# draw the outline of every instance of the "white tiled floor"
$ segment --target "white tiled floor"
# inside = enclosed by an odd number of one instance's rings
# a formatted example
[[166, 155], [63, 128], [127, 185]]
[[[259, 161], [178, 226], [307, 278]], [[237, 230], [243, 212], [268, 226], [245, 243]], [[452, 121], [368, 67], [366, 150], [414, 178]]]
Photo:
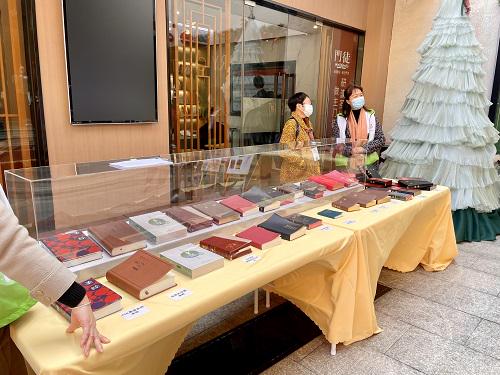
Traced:
[[429, 273], [421, 269], [405, 274], [383, 269], [380, 279], [381, 283], [394, 289], [376, 301], [377, 318], [384, 332], [349, 346], [337, 345], [337, 356], [330, 356], [330, 346], [323, 337], [319, 337], [267, 370], [264, 374], [371, 374], [466, 374], [471, 375], [500, 374], [500, 237], [494, 242], [466, 243], [459, 245], [459, 256], [444, 272]]

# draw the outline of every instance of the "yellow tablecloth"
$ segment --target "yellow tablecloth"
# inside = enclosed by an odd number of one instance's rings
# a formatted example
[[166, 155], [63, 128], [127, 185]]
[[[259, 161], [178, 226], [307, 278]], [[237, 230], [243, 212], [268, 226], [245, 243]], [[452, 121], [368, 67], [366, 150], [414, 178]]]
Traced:
[[[93, 351], [88, 359], [84, 360], [79, 348], [80, 333], [72, 335], [64, 333], [67, 323], [58, 313], [38, 304], [23, 317], [11, 325], [11, 336], [36, 374], [103, 374], [107, 375], [122, 374], [163, 374], [192, 325], [197, 319], [223, 305], [294, 270], [309, 264], [331, 263], [335, 267], [340, 268], [346, 263], [352, 268], [349, 254], [352, 250], [353, 238], [351, 231], [339, 228], [324, 230], [318, 228], [311, 231], [305, 236], [292, 242], [283, 241], [281, 245], [265, 251], [253, 250], [261, 259], [250, 265], [242, 259], [226, 262], [224, 268], [192, 280], [177, 273], [178, 287], [140, 302], [113, 286], [123, 297], [124, 310], [143, 303], [151, 312], [128, 322], [117, 313], [98, 321], [98, 327], [102, 333], [112, 339], [111, 343], [105, 346], [105, 353], [99, 354]], [[173, 301], [168, 295], [183, 288], [193, 293], [179, 301]], [[353, 299], [349, 290], [340, 290], [342, 303], [348, 305]], [[330, 291], [324, 290], [325, 296]], [[315, 284], [309, 287], [316, 289]]]
[[348, 343], [369, 337], [380, 330], [377, 325], [373, 303], [378, 279], [383, 266], [403, 272], [413, 271], [420, 263], [427, 271], [436, 271], [445, 269], [457, 254], [450, 204], [450, 190], [444, 187], [438, 187], [435, 191], [425, 192], [408, 202], [394, 200], [388, 203], [349, 213], [343, 213], [342, 217], [335, 219], [326, 218], [316, 214], [324, 209], [335, 209], [328, 205], [304, 212], [304, 215], [320, 218], [327, 224], [337, 229], [347, 229], [353, 231], [355, 239], [352, 250], [345, 254], [353, 259], [332, 265], [326, 262], [309, 264], [273, 282], [271, 290], [292, 301], [320, 326], [326, 337], [332, 343]]

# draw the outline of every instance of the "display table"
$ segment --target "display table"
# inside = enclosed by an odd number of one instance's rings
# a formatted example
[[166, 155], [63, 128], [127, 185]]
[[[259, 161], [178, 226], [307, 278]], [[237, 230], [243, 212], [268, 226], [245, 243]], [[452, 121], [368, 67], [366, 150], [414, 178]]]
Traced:
[[[391, 202], [354, 212], [346, 213], [336, 219], [330, 219], [316, 214], [323, 209], [334, 209], [329, 205], [304, 212], [305, 215], [321, 218], [323, 222], [337, 229], [347, 229], [352, 231], [355, 238], [352, 251], [347, 254], [355, 259], [343, 263], [340, 269], [329, 264], [311, 263], [274, 281], [268, 289], [290, 300], [304, 311], [322, 330], [329, 342], [334, 344], [342, 342], [346, 344], [366, 338], [380, 331], [376, 319], [373, 303], [378, 279], [383, 266], [402, 272], [412, 271], [420, 264], [428, 271], [444, 270], [457, 254], [450, 204], [450, 190], [445, 187], [439, 187], [430, 192], [425, 192], [408, 202], [393, 200]], [[347, 294], [353, 300], [347, 305], [341, 298]]]
[[[11, 325], [12, 338], [36, 374], [75, 374], [86, 373], [110, 375], [115, 374], [163, 374], [195, 321], [204, 315], [294, 270], [311, 263], [329, 262], [339, 268], [343, 267], [352, 268], [350, 253], [353, 248], [353, 236], [351, 231], [339, 228], [326, 227], [308, 231], [307, 235], [292, 242], [283, 241], [282, 245], [264, 251], [254, 250], [254, 255], [261, 257], [254, 263], [245, 263], [245, 257], [226, 263], [224, 268], [193, 280], [176, 273], [177, 287], [140, 302], [112, 285], [111, 287], [123, 296], [124, 310], [142, 304], [149, 309], [149, 313], [131, 320], [126, 320], [118, 313], [99, 320], [98, 325], [99, 331], [113, 341], [105, 347], [105, 353], [99, 354], [93, 351], [86, 361], [79, 348], [80, 330], [75, 334], [66, 334], [67, 321], [54, 310], [38, 304], [23, 317]], [[181, 289], [186, 289], [193, 294], [175, 302], [168, 296]], [[344, 293], [346, 302], [355, 298]], [[103, 283], [109, 285], [106, 281], [101, 279]]]
[[[93, 350], [88, 360], [83, 359], [79, 346], [80, 332], [72, 335], [64, 333], [67, 323], [59, 314], [38, 304], [29, 312], [11, 326], [12, 338], [37, 374], [74, 374], [81, 373], [104, 374], [163, 374], [194, 322], [202, 316], [274, 280], [270, 288], [299, 306], [321, 329], [330, 343], [348, 343], [366, 338], [380, 331], [375, 317], [374, 302], [377, 280], [383, 265], [404, 272], [413, 270], [420, 262], [428, 270], [443, 270], [457, 254], [450, 209], [450, 191], [441, 187], [432, 192], [424, 192], [421, 197], [408, 202], [393, 202], [352, 213], [345, 213], [341, 218], [333, 220], [322, 217], [325, 225], [307, 232], [306, 236], [265, 251], [253, 250], [259, 258], [253, 263], [246, 263], [247, 257], [224, 263], [226, 267], [194, 280], [177, 274], [178, 287], [140, 302], [113, 286], [123, 297], [124, 310], [143, 304], [150, 312], [131, 320], [126, 320], [118, 313], [100, 320], [97, 325], [102, 333], [113, 340], [100, 355]], [[177, 301], [171, 299], [169, 294], [186, 288], [191, 294]], [[316, 208], [305, 213], [314, 217], [322, 209]]]

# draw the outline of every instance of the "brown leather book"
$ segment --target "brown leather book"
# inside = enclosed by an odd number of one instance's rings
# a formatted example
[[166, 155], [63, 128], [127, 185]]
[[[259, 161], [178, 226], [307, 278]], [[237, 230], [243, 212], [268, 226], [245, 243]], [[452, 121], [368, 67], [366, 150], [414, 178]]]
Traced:
[[252, 241], [232, 236], [216, 235], [218, 236], [213, 236], [200, 241], [200, 246], [217, 254], [222, 256], [227, 259], [232, 260], [252, 252], [250, 246]]
[[98, 243], [102, 245], [111, 256], [115, 256], [121, 254], [131, 251], [146, 248], [146, 238], [139, 232], [124, 221], [116, 221], [94, 226], [88, 228], [89, 233]]
[[138, 299], [142, 300], [175, 286], [175, 277], [172, 271], [173, 267], [170, 263], [144, 250], [138, 250], [137, 252], [118, 265], [109, 270], [106, 274], [107, 280], [126, 292]]
[[370, 194], [374, 196], [375, 196], [376, 202], [376, 204], [382, 204], [391, 201], [391, 197], [389, 195], [389, 191], [387, 190], [382, 190], [368, 189], [364, 191], [366, 191]]
[[184, 207], [171, 207], [163, 212], [170, 217], [183, 225], [187, 228], [188, 232], [192, 232], [206, 228], [210, 227], [213, 223], [213, 219], [205, 215], [191, 207], [188, 206]]
[[349, 212], [360, 210], [360, 206], [358, 203], [357, 199], [354, 198], [349, 195], [347, 195], [337, 200], [332, 202], [332, 206], [341, 210]]
[[240, 219], [240, 214], [237, 212], [215, 201], [208, 201], [202, 203], [194, 204], [193, 207], [194, 208], [202, 213], [211, 217], [216, 224], [219, 225], [238, 220]]
[[377, 201], [376, 196], [368, 191], [366, 190], [360, 192], [349, 194], [349, 196], [356, 200], [356, 201], [361, 207], [368, 208], [373, 206], [376, 205]]

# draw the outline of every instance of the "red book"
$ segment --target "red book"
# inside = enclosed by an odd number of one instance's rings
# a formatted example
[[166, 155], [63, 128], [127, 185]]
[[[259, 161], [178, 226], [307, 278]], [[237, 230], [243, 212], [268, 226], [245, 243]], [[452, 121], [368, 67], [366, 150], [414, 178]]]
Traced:
[[324, 186], [329, 190], [336, 190], [340, 189], [344, 187], [344, 184], [341, 183], [332, 179], [322, 176], [312, 176], [307, 179], [310, 181], [312, 181], [320, 184]]
[[219, 236], [213, 236], [200, 241], [200, 246], [217, 254], [227, 259], [231, 260], [247, 254], [249, 254], [253, 251], [250, 248], [251, 241], [231, 236], [217, 235]]
[[[94, 313], [96, 320], [118, 311], [121, 310], [121, 296], [109, 288], [92, 278], [79, 283], [86, 289], [86, 294], [91, 303], [91, 307]], [[57, 301], [54, 306], [59, 312], [69, 320], [71, 319], [71, 309]]]
[[243, 238], [252, 241], [251, 246], [264, 250], [271, 247], [279, 245], [281, 242], [280, 234], [276, 233], [260, 227], [253, 226], [235, 235], [238, 237]]
[[70, 231], [72, 232], [60, 233], [41, 240], [42, 244], [61, 262], [67, 267], [71, 267], [86, 262], [102, 258], [102, 248], [81, 231]]
[[238, 195], [234, 195], [220, 201], [221, 204], [232, 209], [237, 212], [242, 216], [251, 215], [249, 214], [255, 213], [259, 211], [259, 209], [257, 205], [245, 199]]
[[329, 178], [342, 184], [346, 187], [353, 185], [357, 183], [356, 179], [352, 177], [345, 173], [343, 173], [335, 170], [333, 171], [323, 175], [323, 177]]

